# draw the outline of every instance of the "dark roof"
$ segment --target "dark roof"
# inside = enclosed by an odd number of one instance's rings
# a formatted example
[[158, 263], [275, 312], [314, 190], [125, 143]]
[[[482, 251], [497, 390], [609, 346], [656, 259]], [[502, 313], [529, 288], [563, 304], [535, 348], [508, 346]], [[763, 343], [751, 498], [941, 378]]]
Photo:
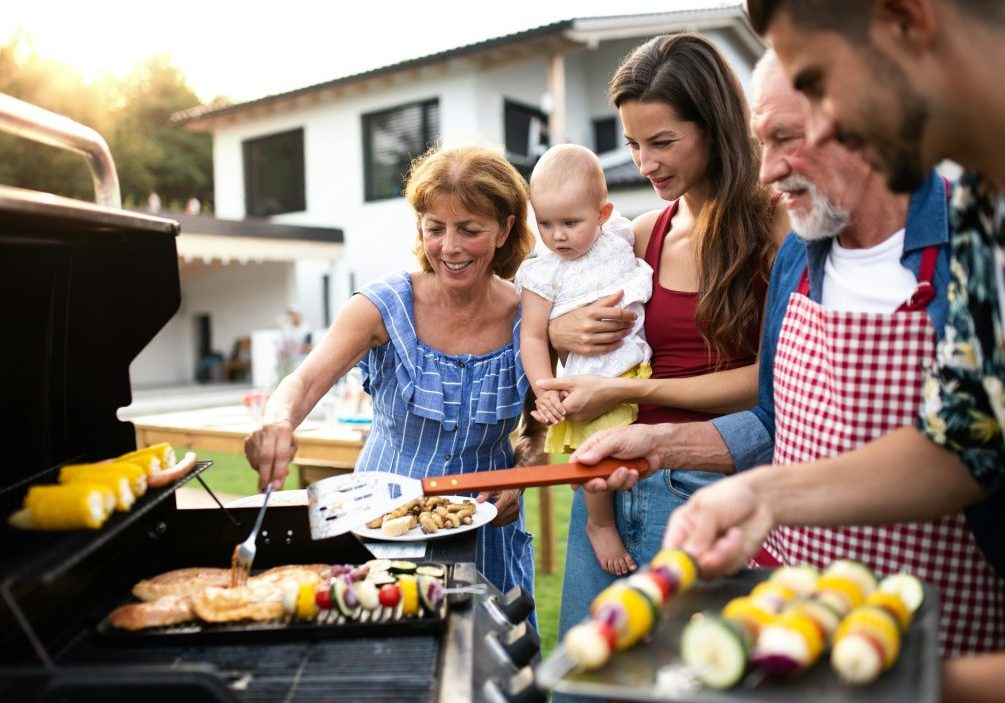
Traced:
[[365, 80], [437, 63], [525, 40], [557, 33], [573, 26], [574, 20], [563, 20], [534, 28], [501, 36], [451, 49], [357, 73], [290, 91], [267, 96], [250, 101], [221, 106], [198, 106], [175, 113], [172, 117], [173, 123], [184, 124], [211, 115], [215, 117], [282, 99], [290, 98], [328, 88]]
[[293, 98], [318, 91], [442, 62], [449, 60], [540, 37], [559, 34], [570, 29], [574, 29], [577, 22], [610, 21], [651, 17], [684, 16], [698, 12], [709, 17], [720, 16], [727, 18], [735, 15], [739, 7], [742, 15], [742, 5], [733, 5], [662, 12], [585, 17], [563, 20], [442, 51], [296, 89], [244, 102], [229, 104], [216, 103], [198, 106], [175, 113], [172, 117], [173, 122], [182, 125], [208, 117], [217, 117], [282, 100]]
[[339, 228], [331, 228], [311, 226], [281, 224], [262, 219], [246, 219], [240, 220], [224, 219], [206, 215], [193, 215], [171, 212], [167, 213], [161, 212], [158, 216], [177, 221], [181, 227], [181, 234], [201, 234], [287, 240], [311, 241], [340, 244], [344, 242], [343, 231]]

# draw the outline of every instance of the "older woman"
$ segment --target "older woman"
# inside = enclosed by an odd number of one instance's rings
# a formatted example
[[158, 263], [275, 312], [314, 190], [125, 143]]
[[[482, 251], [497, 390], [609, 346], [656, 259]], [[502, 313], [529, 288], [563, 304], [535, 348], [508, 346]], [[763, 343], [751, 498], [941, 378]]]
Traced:
[[[416, 253], [421, 271], [395, 273], [369, 285], [349, 300], [320, 344], [296, 371], [284, 379], [268, 402], [262, 427], [248, 438], [245, 453], [258, 471], [262, 488], [270, 481], [280, 484], [297, 449], [293, 431], [331, 386], [358, 362], [374, 408], [373, 424], [355, 471], [389, 471], [415, 478], [498, 469], [516, 465], [509, 437], [521, 417], [528, 384], [519, 359], [520, 310], [511, 278], [535, 242], [527, 223], [527, 194], [525, 181], [499, 153], [479, 147], [432, 150], [413, 162], [405, 193], [417, 217]], [[525, 531], [519, 490], [497, 494], [498, 518], [480, 534], [477, 568], [502, 591], [518, 585], [532, 593], [535, 567], [530, 535]], [[535, 463], [543, 439], [527, 438], [521, 442], [519, 463]]]

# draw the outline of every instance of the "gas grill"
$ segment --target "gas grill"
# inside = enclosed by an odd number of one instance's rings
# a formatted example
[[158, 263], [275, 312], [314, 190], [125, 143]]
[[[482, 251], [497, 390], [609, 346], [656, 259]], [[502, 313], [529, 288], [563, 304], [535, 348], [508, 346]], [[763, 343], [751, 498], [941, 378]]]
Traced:
[[[532, 686], [529, 666], [538, 658], [539, 639], [525, 622], [534, 602], [519, 590], [503, 595], [489, 585], [486, 595], [450, 595], [443, 614], [411, 620], [348, 624], [329, 620], [285, 626], [207, 628], [193, 633], [181, 628], [125, 636], [101, 625], [108, 612], [130, 600], [130, 589], [138, 580], [179, 567], [228, 565], [233, 547], [246, 537], [257, 510], [253, 508], [178, 510], [172, 486], [149, 490], [128, 513], [116, 513], [98, 532], [21, 532], [5, 524], [32, 484], [54, 482], [62, 464], [101, 460], [136, 448], [133, 426], [116, 418], [116, 409], [130, 404], [129, 363], [180, 307], [180, 293], [175, 239], [180, 227], [172, 220], [121, 211], [114, 168], [103, 139], [90, 129], [0, 95], [0, 127], [83, 153], [92, 165], [99, 205], [0, 186], [0, 322], [8, 332], [0, 349], [6, 399], [0, 417], [6, 455], [0, 477], [0, 700], [9, 701], [325, 701], [493, 701], [541, 699]], [[266, 513], [255, 562], [256, 570], [284, 564], [331, 563], [359, 564], [374, 557], [365, 544], [351, 534], [313, 542], [305, 507], [276, 507]], [[487, 583], [473, 565], [477, 531], [428, 543], [420, 561], [447, 565], [447, 586]], [[200, 481], [210, 462], [201, 462], [185, 480]]]

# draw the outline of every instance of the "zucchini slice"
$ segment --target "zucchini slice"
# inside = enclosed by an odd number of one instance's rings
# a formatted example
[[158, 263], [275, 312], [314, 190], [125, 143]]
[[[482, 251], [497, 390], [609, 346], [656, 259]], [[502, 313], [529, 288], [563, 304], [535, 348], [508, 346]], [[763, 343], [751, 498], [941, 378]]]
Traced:
[[369, 581], [378, 587], [385, 584], [397, 582], [395, 576], [386, 571], [369, 571], [365, 580]]
[[681, 654], [684, 661], [695, 668], [696, 677], [707, 686], [719, 689], [729, 688], [737, 684], [745, 674], [750, 653], [750, 644], [743, 630], [728, 620], [711, 613], [696, 613], [689, 621], [682, 632], [681, 641]]
[[391, 564], [391, 560], [387, 559], [372, 559], [366, 562], [365, 565], [370, 567], [370, 572], [376, 572], [389, 571]]
[[444, 594], [444, 588], [439, 579], [431, 576], [421, 575], [417, 577], [417, 584], [420, 600], [424, 608], [431, 613], [436, 613], [443, 600]]
[[417, 569], [417, 564], [409, 561], [391, 561], [388, 569], [391, 573], [402, 574], [414, 574]]
[[442, 579], [445, 575], [445, 569], [441, 566], [431, 564], [419, 565], [415, 570], [416, 574], [426, 576]]
[[339, 612], [348, 619], [354, 619], [358, 614], [360, 609], [356, 595], [349, 584], [344, 579], [337, 579], [332, 585], [331, 590], [332, 600]]

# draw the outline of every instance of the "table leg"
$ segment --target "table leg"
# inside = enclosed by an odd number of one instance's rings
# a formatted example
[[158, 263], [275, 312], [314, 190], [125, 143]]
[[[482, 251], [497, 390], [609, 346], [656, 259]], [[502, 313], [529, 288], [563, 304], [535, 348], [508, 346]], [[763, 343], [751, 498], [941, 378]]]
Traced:
[[541, 570], [547, 574], [553, 574], [555, 570], [555, 524], [554, 507], [552, 493], [552, 486], [542, 486], [539, 490], [539, 512], [541, 539]]

